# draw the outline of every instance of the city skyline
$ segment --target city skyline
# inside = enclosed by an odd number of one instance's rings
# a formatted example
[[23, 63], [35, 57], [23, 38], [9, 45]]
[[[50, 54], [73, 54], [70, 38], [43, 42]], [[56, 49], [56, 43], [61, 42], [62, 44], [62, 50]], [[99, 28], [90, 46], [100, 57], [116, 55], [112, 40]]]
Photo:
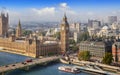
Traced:
[[30, 1], [24, 0], [19, 0], [21, 1], [15, 0], [0, 0], [0, 6], [2, 11], [2, 7], [6, 7], [6, 11], [9, 13], [10, 17], [10, 23], [14, 23], [15, 22], [17, 23], [20, 18], [23, 22], [31, 22], [29, 21], [42, 22], [46, 21], [49, 22], [58, 22], [60, 21], [62, 17], [61, 17], [65, 11], [68, 17], [70, 22], [78, 22], [82, 21], [83, 22], [88, 20], [86, 19], [96, 19], [100, 20], [102, 19], [106, 21], [107, 16], [115, 15], [116, 16], [120, 16], [119, 14], [120, 10], [119, 9], [119, 5], [120, 1], [116, 0], [78, 0], [80, 1], [76, 0], [72, 1], [73, 0], [51, 0], [53, 1], [46, 0], [42, 1], [38, 0], [28, 0]]
[[0, 75], [40, 75], [38, 74], [45, 75], [64, 75], [69, 74], [73, 75], [75, 74], [90, 75], [94, 74], [95, 75], [99, 74], [104, 75], [120, 75], [120, 13], [120, 1], [118, 0], [0, 0], [0, 60]]

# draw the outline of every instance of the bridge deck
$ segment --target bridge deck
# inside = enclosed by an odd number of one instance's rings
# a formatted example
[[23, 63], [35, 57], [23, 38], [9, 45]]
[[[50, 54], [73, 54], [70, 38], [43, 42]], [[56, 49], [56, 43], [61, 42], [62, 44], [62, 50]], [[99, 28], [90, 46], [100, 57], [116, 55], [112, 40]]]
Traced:
[[0, 73], [6, 72], [12, 70], [23, 68], [29, 66], [36, 65], [34, 64], [39, 64], [51, 61], [59, 59], [61, 57], [53, 56], [52, 57], [48, 57], [40, 59], [35, 59], [31, 61], [33, 62], [26, 62], [26, 64], [22, 64], [22, 62], [18, 63], [15, 63], [14, 65], [16, 66], [13, 66], [13, 64], [8, 64], [10, 65], [6, 65], [9, 67], [4, 66], [0, 66]]

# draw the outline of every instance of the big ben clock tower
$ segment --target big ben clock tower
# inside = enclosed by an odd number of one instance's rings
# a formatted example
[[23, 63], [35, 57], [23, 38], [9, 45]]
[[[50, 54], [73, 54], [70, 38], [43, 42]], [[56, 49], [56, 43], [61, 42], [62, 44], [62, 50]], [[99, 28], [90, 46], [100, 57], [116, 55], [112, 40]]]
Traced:
[[61, 35], [61, 52], [62, 54], [66, 52], [68, 49], [69, 51], [69, 24], [68, 24], [66, 15], [65, 16], [65, 13], [62, 21], [60, 33]]

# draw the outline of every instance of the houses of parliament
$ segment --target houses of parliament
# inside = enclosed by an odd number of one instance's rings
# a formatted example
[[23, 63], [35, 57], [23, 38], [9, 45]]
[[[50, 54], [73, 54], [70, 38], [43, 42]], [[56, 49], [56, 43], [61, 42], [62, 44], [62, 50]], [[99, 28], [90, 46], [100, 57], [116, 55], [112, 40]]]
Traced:
[[[61, 39], [59, 40], [54, 39], [54, 40], [47, 40], [43, 38], [45, 37], [39, 38], [37, 37], [39, 36], [35, 36], [29, 35], [31, 36], [25, 37], [23, 39], [22, 34], [22, 29], [20, 21], [19, 21], [18, 25], [16, 29], [16, 33], [9, 34], [9, 30], [8, 32], [9, 26], [9, 15], [4, 13], [1, 13], [0, 20], [0, 46], [1, 50], [0, 51], [8, 52], [12, 53], [19, 54], [23, 55], [37, 58], [41, 56], [46, 56], [59, 54], [64, 53], [68, 50], [69, 45], [68, 41], [69, 35], [69, 24], [68, 24], [66, 15], [64, 15], [61, 25], [60, 24], [61, 29], [60, 31], [61, 35]], [[47, 42], [49, 41], [49, 43]], [[53, 42], [50, 42], [51, 41]]]

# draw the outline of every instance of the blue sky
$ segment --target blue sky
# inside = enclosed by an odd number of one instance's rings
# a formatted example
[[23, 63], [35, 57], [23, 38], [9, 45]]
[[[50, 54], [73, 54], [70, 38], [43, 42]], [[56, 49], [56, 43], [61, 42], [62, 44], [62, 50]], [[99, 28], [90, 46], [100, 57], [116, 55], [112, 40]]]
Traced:
[[10, 8], [8, 7], [16, 9], [20, 8], [18, 9], [23, 8], [27, 8], [34, 7], [39, 8], [49, 6], [55, 6], [60, 3], [66, 2], [68, 4], [72, 7], [76, 9], [81, 7], [82, 8], [88, 9], [92, 8], [90, 9], [100, 8], [104, 7], [109, 9], [110, 8], [115, 9], [113, 8], [117, 9], [115, 8], [120, 8], [120, 7], [117, 6], [120, 6], [120, 0], [0, 0], [0, 6], [4, 6], [8, 8]]
[[[70, 20], [72, 21], [77, 20], [75, 21], [84, 20], [90, 18], [104, 18], [101, 16], [117, 15], [120, 11], [120, 0], [0, 0], [0, 7], [6, 7], [8, 11], [10, 16], [10, 20], [13, 21], [14, 21], [19, 18], [23, 20], [24, 21], [33, 21], [31, 20], [40, 21], [46, 21], [44, 20], [52, 21], [56, 21], [61, 19], [61, 15], [63, 15], [62, 13], [66, 12], [69, 18], [71, 18]], [[32, 18], [34, 19], [31, 19]]]

